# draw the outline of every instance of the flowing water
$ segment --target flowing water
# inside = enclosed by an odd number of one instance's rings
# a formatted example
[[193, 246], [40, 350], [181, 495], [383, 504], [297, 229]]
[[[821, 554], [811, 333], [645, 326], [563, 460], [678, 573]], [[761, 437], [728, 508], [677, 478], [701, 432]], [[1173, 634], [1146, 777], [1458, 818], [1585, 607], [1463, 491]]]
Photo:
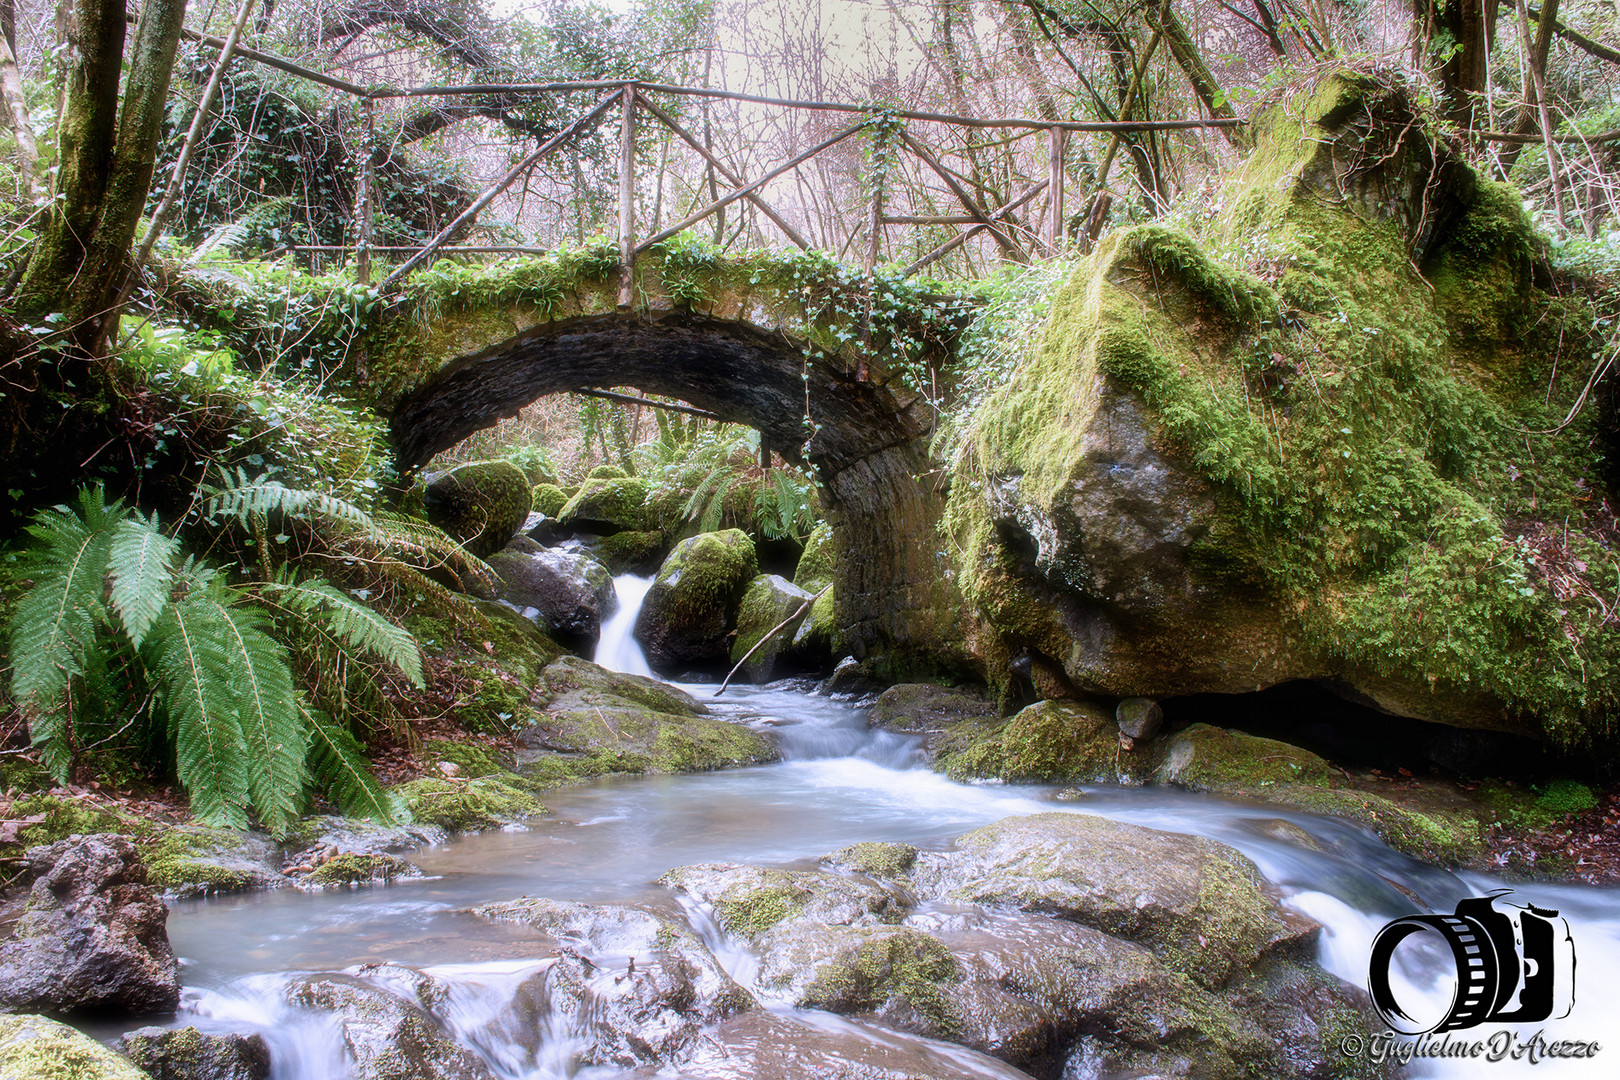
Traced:
[[[427, 876], [379, 888], [309, 894], [287, 890], [175, 903], [168, 925], [188, 989], [179, 1022], [216, 1030], [261, 1030], [271, 1042], [277, 1080], [334, 1080], [346, 1076], [335, 1020], [285, 1005], [282, 990], [296, 974], [385, 961], [427, 970], [452, 988], [440, 1015], [457, 1038], [512, 1080], [614, 1076], [613, 1070], [571, 1071], [579, 1036], [564, 1016], [530, 1016], [515, 1001], [520, 986], [550, 961], [535, 957], [532, 931], [463, 914], [470, 905], [522, 896], [655, 904], [694, 927], [739, 981], [752, 977], [752, 957], [723, 936], [703, 909], [682, 904], [654, 881], [672, 867], [703, 861], [778, 864], [814, 858], [856, 841], [900, 841], [938, 849], [969, 829], [1013, 815], [1057, 811], [1085, 813], [1221, 840], [1248, 855], [1296, 908], [1324, 924], [1319, 956], [1324, 968], [1365, 987], [1372, 936], [1390, 919], [1422, 910], [1451, 913], [1458, 900], [1502, 887], [1488, 875], [1452, 873], [1400, 856], [1357, 827], [1329, 818], [1231, 803], [1171, 790], [956, 784], [921, 767], [915, 738], [868, 730], [862, 709], [780, 683], [767, 688], [734, 687], [716, 702], [711, 685], [684, 687], [725, 717], [774, 733], [785, 760], [773, 765], [687, 776], [612, 779], [548, 794], [550, 814], [522, 829], [473, 835], [412, 856]], [[1454, 1033], [1474, 1039], [1509, 1030], [1517, 1043], [1544, 1029], [1548, 1039], [1604, 1040], [1620, 999], [1620, 890], [1527, 884], [1509, 899], [1558, 910], [1568, 922], [1579, 962], [1575, 1009], [1566, 1020]], [[1620, 1073], [1620, 1047], [1607, 1047], [1589, 1061], [1481, 1061], [1414, 1065], [1412, 1076], [1614, 1076]], [[646, 580], [620, 577], [621, 610], [604, 629], [598, 661], [626, 672], [646, 669], [630, 633]], [[1430, 1008], [1451, 993], [1434, 951], [1402, 947], [1393, 980], [1404, 1004], [1422, 998]], [[907, 1039], [825, 1014], [782, 1011], [797, 1023], [885, 1040]], [[984, 1076], [1007, 1075], [993, 1065], [979, 1065]]]

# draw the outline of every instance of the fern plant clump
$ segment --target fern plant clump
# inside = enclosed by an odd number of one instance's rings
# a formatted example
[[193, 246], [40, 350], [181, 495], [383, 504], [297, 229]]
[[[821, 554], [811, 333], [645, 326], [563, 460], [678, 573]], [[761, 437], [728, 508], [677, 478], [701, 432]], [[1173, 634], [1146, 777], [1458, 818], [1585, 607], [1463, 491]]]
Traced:
[[280, 573], [270, 580], [232, 587], [218, 570], [182, 554], [180, 543], [138, 513], [93, 487], [81, 490], [76, 509], [59, 506], [36, 514], [16, 580], [27, 587], [16, 606], [9, 630], [12, 690], [47, 769], [67, 783], [80, 752], [134, 730], [172, 755], [176, 777], [191, 795], [193, 815], [210, 824], [245, 829], [251, 812], [273, 833], [282, 834], [299, 818], [313, 789], [331, 798], [347, 813], [387, 820], [399, 818], [397, 804], [378, 784], [357, 741], [343, 726], [310, 705], [294, 680], [287, 649], [276, 637], [278, 619], [299, 622], [353, 655], [367, 654], [398, 668], [414, 685], [422, 685], [421, 655], [411, 635], [326, 582]]

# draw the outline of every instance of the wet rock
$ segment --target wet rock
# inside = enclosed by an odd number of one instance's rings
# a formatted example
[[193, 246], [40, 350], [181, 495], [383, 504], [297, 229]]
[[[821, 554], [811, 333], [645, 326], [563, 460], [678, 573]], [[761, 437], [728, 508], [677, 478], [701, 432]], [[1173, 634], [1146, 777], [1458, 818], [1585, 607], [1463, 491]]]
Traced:
[[630, 574], [641, 576], [655, 574], [663, 562], [666, 552], [663, 532], [656, 530], [622, 531], [603, 537], [590, 546], [591, 554], [615, 575]]
[[[986, 1056], [958, 1047], [843, 1021], [820, 1020], [813, 1026], [814, 1015], [789, 1016], [756, 1010], [718, 1025], [709, 1036], [693, 1044], [691, 1053], [679, 1065], [677, 1074], [685, 1080], [954, 1080], [1030, 1080], [1025, 1073]], [[640, 1069], [630, 1076], [639, 1078], [665, 1074]]]
[[733, 665], [741, 663], [748, 678], [756, 684], [770, 681], [781, 671], [783, 658], [792, 646], [795, 634], [813, 596], [777, 575], [768, 574], [755, 577], [747, 588], [739, 605], [730, 659]]
[[280, 871], [280, 851], [278, 845], [264, 835], [198, 826], [178, 826], [166, 830], [141, 850], [146, 865], [148, 884], [165, 892], [183, 898], [279, 887], [289, 882]]
[[912, 845], [901, 843], [864, 842], [846, 846], [825, 857], [823, 861], [833, 867], [893, 881], [904, 880], [915, 864], [919, 853]]
[[1148, 741], [1158, 733], [1164, 719], [1162, 707], [1154, 700], [1147, 698], [1128, 698], [1121, 701], [1116, 709], [1115, 718], [1121, 734], [1135, 741]]
[[824, 668], [831, 660], [840, 644], [836, 614], [836, 589], [830, 585], [823, 587], [800, 622], [791, 642], [790, 650], [793, 657], [806, 668], [815, 669]]
[[959, 724], [934, 742], [936, 768], [956, 779], [993, 778], [1011, 781], [1065, 781], [1132, 782], [1131, 770], [1146, 771], [1135, 759], [1121, 759], [1118, 729], [1107, 710], [1088, 702], [1047, 700], [1030, 705], [1006, 720]]
[[832, 674], [821, 686], [821, 693], [857, 696], [876, 692], [882, 689], [882, 685], [873, 673], [871, 664], [858, 660], [851, 656], [846, 656], [837, 663]]
[[673, 672], [692, 667], [718, 667], [730, 656], [729, 634], [745, 589], [758, 572], [753, 543], [742, 531], [734, 529], [716, 533], [700, 534], [680, 542], [665, 561], [648, 592], [635, 626], [635, 635], [645, 648], [649, 664], [656, 670]]
[[386, 884], [398, 879], [421, 876], [421, 871], [397, 855], [387, 854], [336, 854], [321, 861], [298, 880], [302, 887], [322, 888], [374, 884]]
[[533, 616], [551, 638], [569, 648], [587, 651], [599, 640], [601, 621], [616, 609], [617, 601], [610, 572], [594, 559], [582, 553], [543, 548], [530, 554], [510, 547], [489, 557], [488, 562], [502, 580], [501, 598], [525, 614], [536, 612]]
[[356, 1080], [493, 1080], [493, 1074], [477, 1055], [457, 1044], [421, 1002], [435, 1004], [442, 996], [442, 988], [427, 976], [404, 969], [382, 973], [385, 977], [395, 974], [415, 991], [416, 1001], [388, 992], [361, 976], [375, 973], [364, 968], [349, 972], [316, 976], [290, 986], [286, 992], [289, 1003], [339, 1014], [342, 1038]]
[[959, 837], [957, 851], [923, 857], [912, 876], [920, 891], [939, 898], [1009, 906], [1056, 915], [1146, 947], [1171, 969], [1184, 973], [1206, 988], [1218, 988], [1271, 953], [1303, 956], [1314, 943], [1317, 926], [1283, 911], [1260, 887], [1259, 873], [1246, 857], [1219, 842], [1078, 814], [1050, 813], [1004, 820]]
[[167, 909], [146, 881], [146, 869], [133, 845], [120, 835], [102, 834], [74, 837], [28, 850], [22, 881], [29, 883], [27, 908], [14, 927], [15, 937], [0, 946], [0, 1007], [15, 1011], [46, 1010], [59, 1013], [83, 1010], [110, 1010], [141, 1014], [172, 1012], [179, 1002], [178, 966], [166, 934]]
[[128, 1059], [68, 1025], [40, 1016], [0, 1016], [0, 1076], [7, 1080], [155, 1080]]
[[1318, 755], [1287, 743], [1204, 724], [1195, 724], [1165, 740], [1155, 750], [1159, 761], [1153, 777], [1159, 783], [1173, 783], [1197, 791], [1219, 791], [1271, 783], [1325, 783], [1336, 774], [1330, 765]]
[[628, 1067], [679, 1061], [701, 1037], [705, 1026], [755, 1008], [752, 997], [727, 974], [705, 945], [680, 923], [638, 908], [535, 899], [525, 899], [481, 906], [473, 912], [485, 918], [524, 924], [549, 937], [559, 950], [558, 960], [544, 972], [544, 990], [551, 1010], [574, 1018], [586, 1030], [587, 1046], [580, 1054], [581, 1064]]
[[442, 829], [418, 822], [401, 826], [383, 826], [367, 820], [333, 815], [318, 815], [303, 819], [295, 825], [285, 844], [289, 859], [307, 859], [310, 853], [330, 851], [338, 855], [355, 854], [399, 854], [444, 843], [448, 836]]
[[547, 809], [534, 795], [496, 776], [487, 776], [465, 781], [422, 777], [392, 789], [405, 803], [415, 821], [452, 833], [474, 832], [519, 824], [526, 818], [545, 813]]
[[757, 943], [785, 921], [803, 927], [842, 925], [867, 926], [898, 923], [905, 913], [903, 898], [891, 887], [853, 877], [819, 871], [775, 869], [728, 863], [712, 863], [683, 866], [667, 872], [659, 882], [713, 906], [723, 928]]
[[524, 776], [541, 783], [581, 779], [608, 773], [682, 773], [770, 761], [779, 756], [772, 740], [748, 727], [713, 718], [691, 695], [652, 679], [612, 672], [578, 658], [564, 657], [545, 668], [535, 694], [546, 701], [545, 709], [530, 726], [519, 732], [518, 769]]
[[223, 1035], [205, 1034], [190, 1026], [178, 1029], [147, 1027], [128, 1032], [118, 1040], [118, 1048], [154, 1080], [268, 1080], [271, 1068], [270, 1050], [262, 1036], [234, 1034]]
[[891, 686], [879, 696], [869, 715], [869, 726], [910, 733], [938, 734], [964, 721], [992, 721], [998, 719], [994, 704], [987, 698], [973, 691], [924, 683], [910, 683]]
[[560, 526], [566, 530], [609, 534], [624, 531], [637, 532], [649, 529], [646, 501], [650, 489], [646, 481], [634, 476], [589, 478], [574, 496], [556, 513]]
[[531, 509], [531, 488], [523, 472], [508, 461], [486, 461], [464, 464], [439, 475], [426, 486], [423, 498], [428, 519], [480, 558], [492, 555], [504, 548], [525, 521]]
[[793, 584], [807, 592], [814, 594], [833, 581], [836, 575], [836, 556], [831, 525], [823, 521], [813, 529], [807, 539], [795, 571]]

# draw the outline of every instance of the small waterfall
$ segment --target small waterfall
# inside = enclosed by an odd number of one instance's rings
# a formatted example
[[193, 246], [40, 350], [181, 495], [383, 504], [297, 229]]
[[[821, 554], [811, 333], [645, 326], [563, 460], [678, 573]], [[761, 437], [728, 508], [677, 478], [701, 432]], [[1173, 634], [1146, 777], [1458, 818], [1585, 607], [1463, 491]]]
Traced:
[[644, 654], [633, 635], [635, 624], [645, 598], [653, 579], [626, 574], [614, 577], [614, 586], [618, 601], [617, 611], [602, 625], [599, 641], [593, 658], [596, 663], [609, 670], [634, 675], [653, 676]]

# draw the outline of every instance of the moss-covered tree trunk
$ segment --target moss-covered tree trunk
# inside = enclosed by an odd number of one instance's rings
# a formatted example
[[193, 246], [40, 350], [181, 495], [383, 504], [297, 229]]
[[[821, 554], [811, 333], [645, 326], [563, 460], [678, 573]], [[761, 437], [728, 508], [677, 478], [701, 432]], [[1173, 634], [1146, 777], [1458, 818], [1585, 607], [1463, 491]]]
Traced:
[[1431, 58], [1443, 93], [1448, 118], [1464, 129], [1480, 127], [1475, 114], [1480, 95], [1486, 90], [1488, 78], [1488, 55], [1493, 42], [1499, 5], [1497, 0], [1475, 0], [1468, 2], [1433, 0], [1414, 0], [1412, 8], [1421, 39]]
[[57, 199], [24, 275], [15, 305], [16, 314], [31, 319], [53, 311], [63, 313], [70, 342], [82, 353], [95, 353], [105, 339], [136, 227], [149, 190], [178, 39], [185, 11], [185, 0], [146, 0], [135, 36], [120, 111], [119, 104], [127, 21], [122, 0], [76, 0], [69, 36], [70, 57], [66, 69], [65, 107], [59, 127]]

